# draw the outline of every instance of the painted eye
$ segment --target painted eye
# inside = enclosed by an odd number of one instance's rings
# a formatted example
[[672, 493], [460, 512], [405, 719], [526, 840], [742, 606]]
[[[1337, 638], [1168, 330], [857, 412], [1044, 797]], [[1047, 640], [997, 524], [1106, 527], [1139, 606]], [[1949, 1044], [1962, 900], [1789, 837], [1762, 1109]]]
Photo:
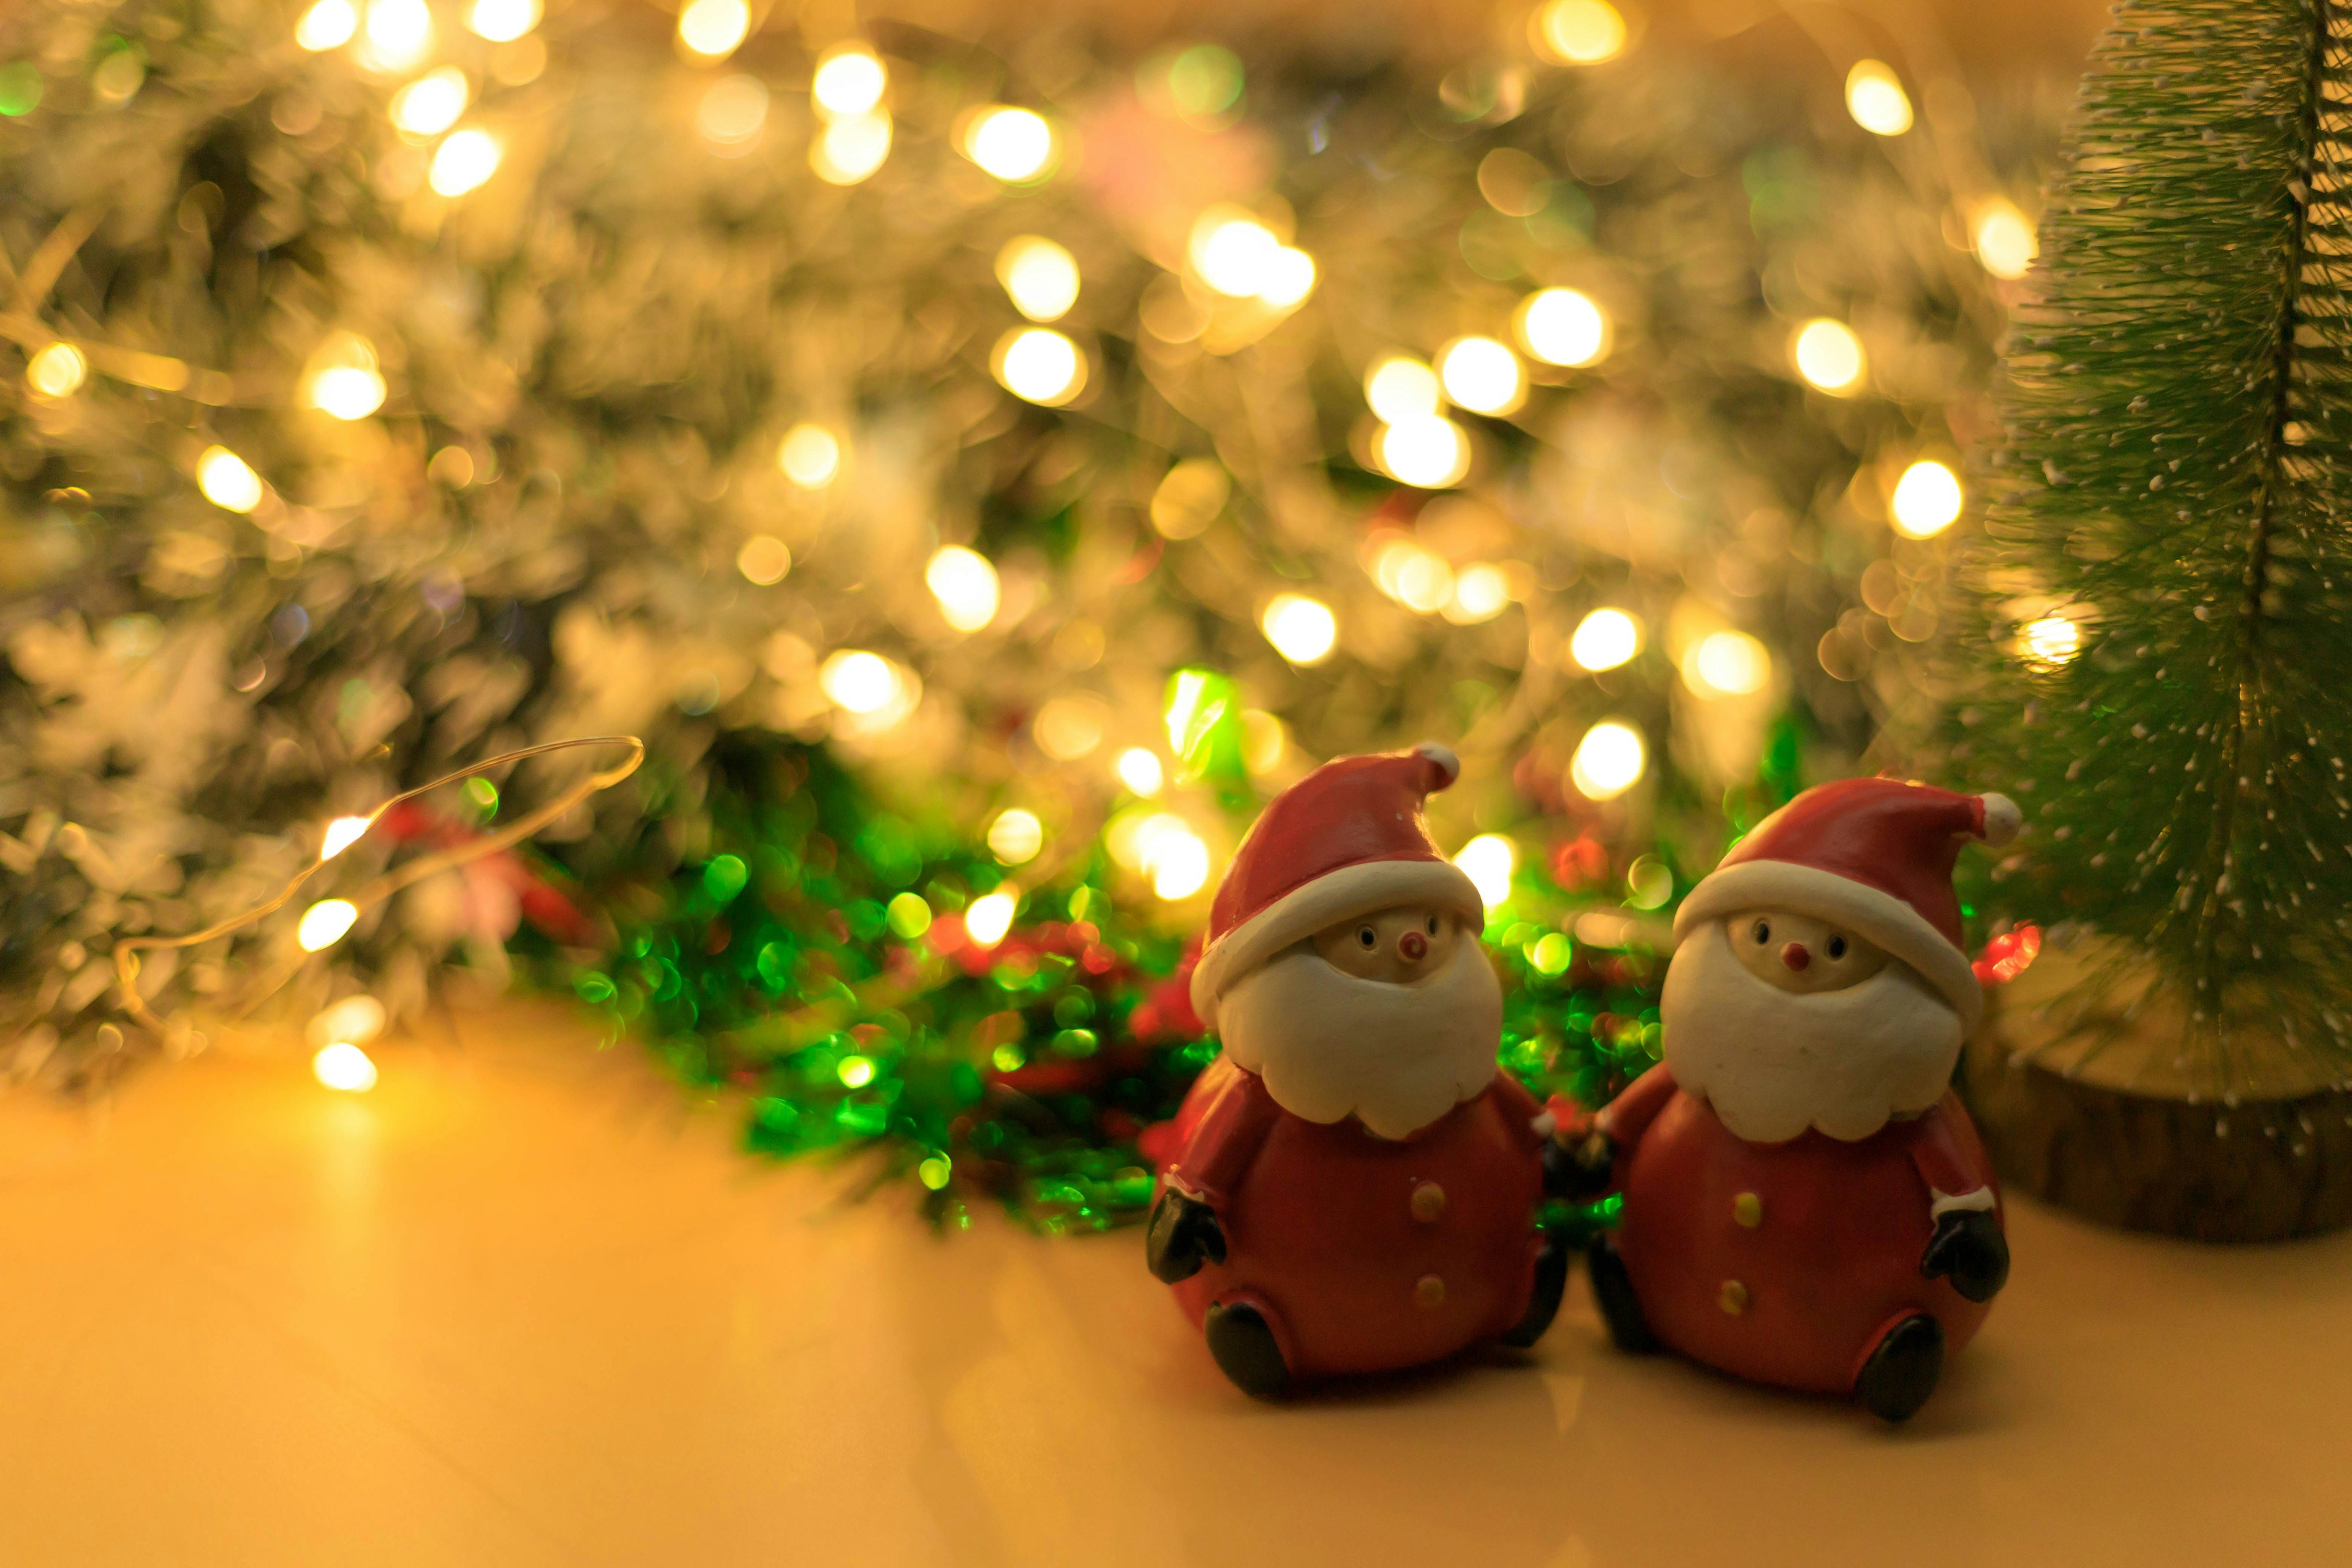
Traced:
[[1842, 959], [1848, 952], [1848, 944], [1846, 939], [1841, 934], [1832, 936], [1827, 944], [1826, 950], [1829, 957], [1833, 960]]
[[1436, 917], [1433, 916], [1426, 921], [1426, 931], [1432, 938], [1439, 934], [1440, 923]]
[[1373, 928], [1368, 926], [1359, 929], [1358, 937], [1360, 945], [1367, 950], [1374, 948], [1377, 944], [1377, 936]]
[[1771, 932], [1769, 921], [1764, 920], [1758, 920], [1753, 928], [1753, 940], [1759, 945], [1767, 944], [1770, 942]]

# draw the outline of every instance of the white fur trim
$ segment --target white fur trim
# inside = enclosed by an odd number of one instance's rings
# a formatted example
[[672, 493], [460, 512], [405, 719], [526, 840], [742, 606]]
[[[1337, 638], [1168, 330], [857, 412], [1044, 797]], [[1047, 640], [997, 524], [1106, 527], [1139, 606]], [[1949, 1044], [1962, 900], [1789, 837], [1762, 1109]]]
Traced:
[[1909, 904], [1884, 891], [1829, 871], [1791, 862], [1756, 858], [1720, 868], [1699, 883], [1677, 910], [1674, 930], [1678, 942], [1705, 922], [1754, 909], [1785, 909], [1846, 924], [1912, 967], [1952, 1005], [1968, 1032], [1973, 1030], [1983, 1014], [1983, 992], [1967, 956]]
[[1415, 753], [1437, 764], [1443, 776], [1443, 785], [1451, 785], [1459, 777], [1460, 766], [1458, 756], [1450, 749], [1436, 742], [1423, 742], [1413, 748]]
[[1931, 1219], [1939, 1219], [1945, 1213], [1962, 1211], [1990, 1211], [1996, 1208], [1996, 1201], [1990, 1186], [1981, 1186], [1966, 1194], [1947, 1194], [1932, 1188]]
[[1983, 842], [1996, 847], [2007, 845], [2016, 837], [2022, 826], [2022, 811], [2011, 798], [1998, 793], [1988, 793], [1981, 796], [1984, 816]]
[[1280, 951], [1337, 922], [1380, 909], [1418, 900], [1451, 908], [1483, 924], [1484, 907], [1475, 884], [1460, 868], [1444, 860], [1381, 859], [1339, 868], [1297, 888], [1223, 935], [1205, 950], [1193, 973], [1188, 992], [1195, 1013], [1207, 1029], [1215, 1029], [1217, 996], [1233, 983]]

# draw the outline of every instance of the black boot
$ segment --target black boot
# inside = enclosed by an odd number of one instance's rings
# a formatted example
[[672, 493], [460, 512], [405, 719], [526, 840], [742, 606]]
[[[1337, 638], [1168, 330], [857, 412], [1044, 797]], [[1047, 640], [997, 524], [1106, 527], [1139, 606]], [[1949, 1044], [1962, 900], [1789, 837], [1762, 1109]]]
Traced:
[[1248, 1303], [1209, 1306], [1204, 1320], [1204, 1337], [1211, 1354], [1228, 1379], [1247, 1394], [1259, 1399], [1274, 1399], [1289, 1391], [1290, 1374], [1272, 1330], [1259, 1311]]
[[1531, 1347], [1551, 1325], [1563, 1299], [1571, 1260], [1570, 1251], [1564, 1238], [1557, 1232], [1545, 1235], [1535, 1263], [1533, 1288], [1527, 1310], [1517, 1324], [1500, 1338], [1503, 1344], [1516, 1348]]
[[1655, 1352], [1660, 1345], [1646, 1321], [1627, 1269], [1611, 1235], [1604, 1231], [1595, 1236], [1587, 1249], [1588, 1268], [1594, 1299], [1613, 1343], [1622, 1352], [1639, 1354]]
[[1937, 1319], [1923, 1313], [1905, 1318], [1889, 1330], [1872, 1352], [1855, 1382], [1854, 1395], [1874, 1416], [1890, 1423], [1900, 1423], [1915, 1414], [1934, 1392], [1939, 1380], [1945, 1343], [1944, 1333]]

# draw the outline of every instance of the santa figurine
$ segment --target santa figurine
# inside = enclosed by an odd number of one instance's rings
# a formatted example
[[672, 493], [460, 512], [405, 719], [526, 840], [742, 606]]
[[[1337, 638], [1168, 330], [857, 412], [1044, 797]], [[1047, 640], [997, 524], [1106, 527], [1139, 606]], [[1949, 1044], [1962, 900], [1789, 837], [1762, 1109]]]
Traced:
[[1426, 744], [1410, 752], [1342, 758], [1321, 767], [1270, 803], [1238, 851], [1214, 899], [1206, 945], [1191, 981], [1191, 1003], [1223, 1047], [1181, 1105], [1147, 1231], [1148, 1263], [1199, 1329], [1216, 1364], [1246, 1394], [1273, 1398], [1311, 1379], [1407, 1367], [1443, 1359], [1485, 1340], [1527, 1346], [1545, 1330], [1559, 1305], [1570, 1258], [1535, 1228], [1551, 1121], [1517, 1081], [1497, 1068], [1501, 987], [1480, 942], [1484, 906], [1473, 881], [1437, 851], [1423, 818], [1424, 796], [1454, 783], [1459, 764], [1446, 749]]
[[1674, 924], [1678, 943], [1661, 997], [1664, 1057], [1595, 1118], [1561, 1134], [1588, 1190], [1622, 1191], [1622, 1224], [1588, 1249], [1594, 1297], [1615, 1343], [1631, 1352], [1664, 1347], [1754, 1382], [1851, 1395], [1889, 1423], [1910, 1417], [1936, 1389], [1945, 1360], [1979, 1329], [2010, 1269], [1998, 1191], [1973, 1123], [1948, 1087], [1963, 1039], [1983, 1010], [1980, 989], [1965, 952], [1951, 871], [1963, 843], [2005, 844], [2021, 825], [2014, 803], [1888, 779], [1853, 779], [1811, 789], [1759, 825], [1685, 900]]

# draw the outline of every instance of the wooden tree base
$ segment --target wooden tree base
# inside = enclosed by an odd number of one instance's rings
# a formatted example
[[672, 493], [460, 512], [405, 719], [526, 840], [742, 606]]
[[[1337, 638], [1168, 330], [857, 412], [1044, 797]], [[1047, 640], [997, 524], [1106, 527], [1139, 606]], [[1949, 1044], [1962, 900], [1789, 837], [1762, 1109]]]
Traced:
[[2318, 1082], [2316, 1070], [2273, 1072], [2265, 1097], [2227, 1097], [2155, 1059], [2148, 1042], [2179, 1037], [2167, 1029], [2160, 1005], [2126, 1031], [2120, 1046], [2094, 1056], [2067, 1048], [2062, 1038], [2081, 1016], [2082, 960], [2049, 952], [2010, 990], [1995, 993], [1986, 1023], [1964, 1052], [1958, 1085], [2005, 1184], [2115, 1226], [2221, 1242], [2272, 1241], [2352, 1226], [2352, 1092]]

